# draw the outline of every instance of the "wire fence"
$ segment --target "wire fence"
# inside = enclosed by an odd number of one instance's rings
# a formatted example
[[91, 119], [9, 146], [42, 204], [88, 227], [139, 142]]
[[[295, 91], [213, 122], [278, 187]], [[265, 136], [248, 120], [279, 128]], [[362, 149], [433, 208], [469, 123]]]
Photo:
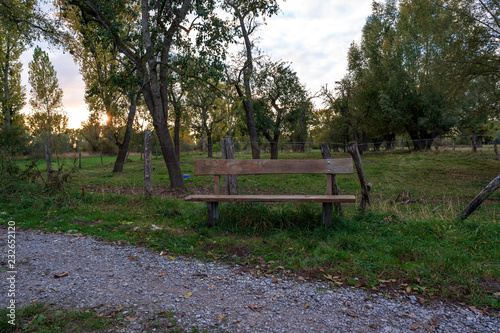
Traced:
[[[498, 147], [500, 143], [500, 132], [476, 137], [473, 143], [471, 137], [463, 136], [443, 137], [427, 140], [402, 140], [359, 143], [358, 147], [361, 152], [385, 152], [412, 151], [419, 150], [424, 152], [445, 153], [456, 153], [457, 157], [447, 156], [444, 160], [456, 159], [493, 158], [499, 158]], [[75, 149], [73, 151], [57, 152], [53, 153], [53, 163], [58, 165], [71, 163], [81, 168], [89, 166], [106, 165], [115, 163], [117, 152], [82, 151]], [[182, 144], [178, 147], [181, 157], [181, 164], [190, 164], [182, 162], [184, 156], [195, 153], [201, 156], [222, 158], [221, 144], [217, 142], [213, 144]], [[321, 157], [320, 148], [321, 142], [310, 142], [278, 142], [276, 146], [278, 154], [303, 153], [310, 153], [316, 151]], [[239, 155], [246, 155], [251, 154], [251, 142], [245, 141], [233, 140], [235, 153]], [[326, 142], [333, 153], [345, 153], [347, 148], [347, 142]], [[125, 161], [139, 158], [142, 161], [143, 147], [137, 146], [130, 148]], [[271, 144], [266, 140], [265, 142], [259, 142], [260, 153], [263, 158], [267, 158], [271, 153]], [[161, 145], [153, 145], [152, 150], [153, 159], [163, 159], [163, 151]], [[40, 164], [44, 157], [42, 151], [27, 156], [28, 161]], [[477, 152], [479, 156], [465, 156], [457, 154]], [[434, 157], [433, 161], [441, 160]]]

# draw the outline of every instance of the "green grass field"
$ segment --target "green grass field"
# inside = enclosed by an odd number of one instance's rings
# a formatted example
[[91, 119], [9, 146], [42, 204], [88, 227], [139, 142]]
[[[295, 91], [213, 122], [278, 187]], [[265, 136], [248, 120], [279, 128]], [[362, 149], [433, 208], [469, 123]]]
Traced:
[[[393, 294], [415, 294], [425, 302], [437, 298], [447, 298], [484, 308], [500, 310], [500, 191], [495, 192], [474, 214], [464, 221], [456, 220], [457, 215], [500, 171], [500, 160], [483, 155], [464, 152], [440, 152], [415, 153], [399, 150], [393, 152], [365, 153], [363, 159], [367, 180], [374, 184], [371, 192], [372, 206], [363, 214], [356, 205], [344, 205], [344, 215], [335, 217], [332, 229], [321, 226], [321, 204], [292, 205], [288, 204], [220, 204], [220, 225], [210, 228], [206, 220], [206, 207], [204, 203], [185, 202], [182, 198], [190, 193], [209, 191], [213, 183], [212, 178], [193, 176], [194, 160], [205, 156], [193, 153], [182, 155], [181, 162], [183, 173], [191, 175], [186, 181], [187, 192], [172, 192], [168, 187], [168, 176], [163, 160], [153, 158], [153, 181], [155, 197], [147, 199], [142, 195], [143, 165], [138, 156], [131, 156], [122, 174], [111, 174], [114, 157], [105, 157], [103, 167], [99, 157], [83, 158], [82, 169], [77, 167], [61, 191], [52, 191], [35, 178], [31, 183], [6, 176], [0, 186], [2, 221], [15, 220], [18, 227], [40, 229], [53, 232], [79, 232], [118, 242], [134, 243], [177, 256], [197, 257], [202, 260], [219, 260], [239, 264], [256, 276], [262, 275], [271, 270], [276, 274], [312, 279], [317, 278], [325, 279], [338, 286], [351, 286]], [[286, 193], [325, 194], [326, 178], [320, 175], [284, 175], [279, 177], [267, 176], [239, 177], [240, 193]], [[360, 197], [359, 181], [354, 174], [337, 176], [342, 194], [354, 194]], [[318, 150], [306, 153], [288, 153], [279, 156], [286, 159], [322, 158]], [[409, 190], [412, 200], [407, 205], [395, 200], [399, 194]], [[73, 164], [73, 159], [61, 160], [67, 170]], [[43, 175], [43, 162], [37, 161], [38, 168]], [[31, 161], [17, 161], [22, 168]], [[349, 157], [343, 153], [335, 153], [333, 157]], [[243, 153], [236, 158], [251, 158]]]

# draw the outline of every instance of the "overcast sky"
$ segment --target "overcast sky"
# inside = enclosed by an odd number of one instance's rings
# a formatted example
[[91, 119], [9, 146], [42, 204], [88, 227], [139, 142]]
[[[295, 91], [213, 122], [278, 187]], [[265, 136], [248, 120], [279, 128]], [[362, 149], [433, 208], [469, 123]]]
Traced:
[[[345, 74], [347, 62], [346, 58], [349, 45], [354, 41], [359, 42], [361, 35], [361, 30], [367, 18], [370, 14], [372, 0], [288, 0], [284, 2], [279, 0], [282, 13], [267, 20], [266, 25], [261, 27], [258, 33], [260, 37], [258, 46], [275, 61], [281, 60], [291, 62], [291, 66], [297, 73], [300, 79], [312, 93], [318, 91], [322, 85], [328, 84], [331, 86]], [[46, 49], [57, 72], [60, 86], [64, 91], [63, 103], [69, 117], [69, 128], [78, 128], [82, 122], [88, 118], [88, 110], [83, 99], [85, 88], [78, 67], [73, 61], [71, 56], [60, 51]], [[28, 64], [32, 57], [32, 49], [23, 54], [22, 61], [24, 65], [23, 82], [29, 92], [30, 88], [28, 82]], [[46, 44], [40, 43], [41, 48], [47, 48]]]

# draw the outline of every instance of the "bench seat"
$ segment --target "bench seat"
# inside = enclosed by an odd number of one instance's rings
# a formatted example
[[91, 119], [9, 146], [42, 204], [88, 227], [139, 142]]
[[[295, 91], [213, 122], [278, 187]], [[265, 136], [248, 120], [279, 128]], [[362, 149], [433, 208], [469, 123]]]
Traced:
[[356, 199], [354, 195], [190, 195], [185, 198], [186, 201], [215, 202], [309, 202], [326, 203], [355, 203]]

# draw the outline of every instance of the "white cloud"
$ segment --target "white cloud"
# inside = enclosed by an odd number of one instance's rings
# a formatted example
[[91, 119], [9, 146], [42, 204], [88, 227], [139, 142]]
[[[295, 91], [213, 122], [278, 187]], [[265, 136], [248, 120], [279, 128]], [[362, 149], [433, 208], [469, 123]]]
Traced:
[[347, 1], [343, 0], [289, 0], [281, 4], [282, 13], [267, 20], [267, 24], [259, 29], [260, 41], [259, 46], [275, 60], [282, 60], [292, 62], [292, 66], [310, 91], [317, 91], [322, 85], [340, 80], [346, 71], [347, 62], [346, 58], [349, 45], [354, 41], [359, 41], [361, 34], [361, 30], [371, 12], [371, 6], [372, 0]]

